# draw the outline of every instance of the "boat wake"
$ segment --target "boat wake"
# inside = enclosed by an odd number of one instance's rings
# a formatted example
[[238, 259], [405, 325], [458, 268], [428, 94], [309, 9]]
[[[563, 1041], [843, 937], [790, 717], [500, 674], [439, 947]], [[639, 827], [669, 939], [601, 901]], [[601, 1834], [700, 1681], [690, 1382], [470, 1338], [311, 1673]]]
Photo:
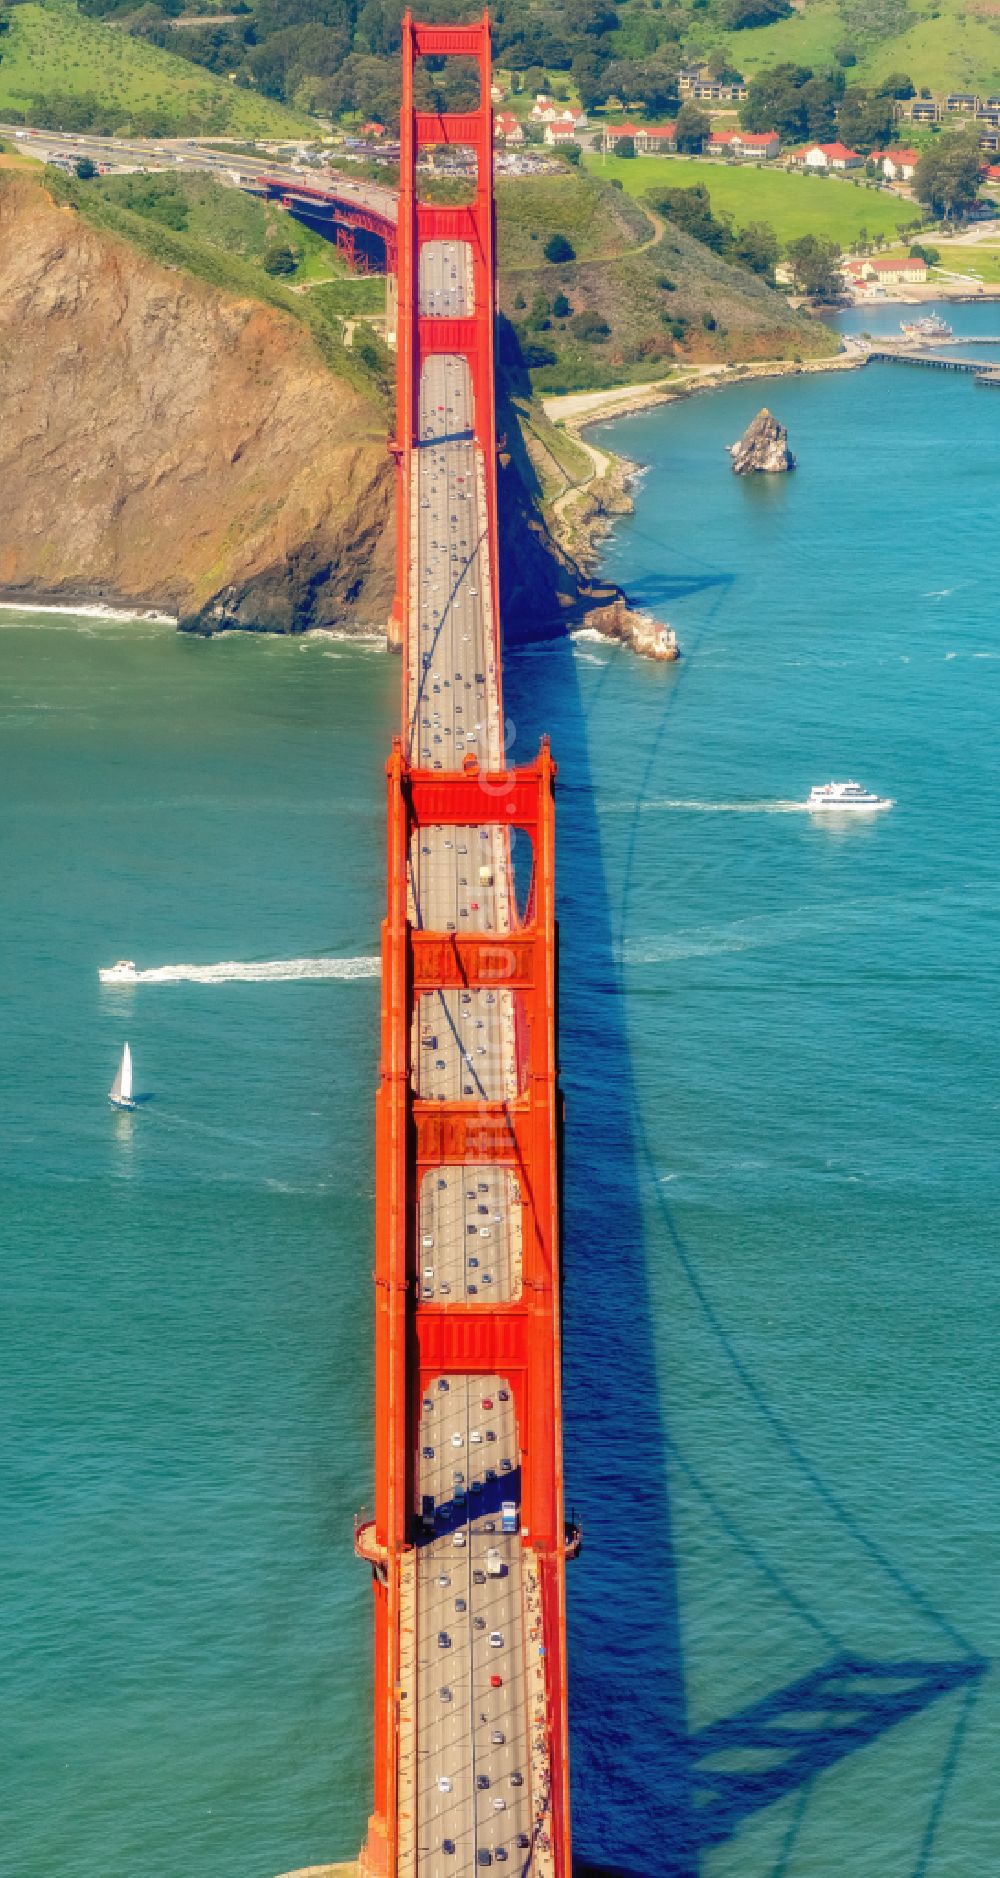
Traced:
[[126, 984], [178, 984], [189, 983], [211, 985], [230, 983], [290, 982], [312, 980], [352, 980], [378, 977], [380, 972], [380, 961], [377, 955], [348, 958], [308, 958], [254, 962], [226, 961], [208, 965], [178, 964], [140, 970], [125, 980], [117, 981]]
[[687, 811], [705, 813], [766, 813], [781, 814], [807, 811], [809, 804], [804, 801], [774, 799], [731, 801], [711, 801], [691, 799], [652, 798], [638, 802], [612, 802], [601, 805], [606, 812], [646, 813], [668, 811]]

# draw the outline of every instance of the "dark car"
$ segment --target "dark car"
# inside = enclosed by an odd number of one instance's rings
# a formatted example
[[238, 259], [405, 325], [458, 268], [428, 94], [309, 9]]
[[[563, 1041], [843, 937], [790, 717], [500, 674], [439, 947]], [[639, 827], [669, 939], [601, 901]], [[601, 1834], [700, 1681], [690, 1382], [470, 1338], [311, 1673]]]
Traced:
[[438, 1634], [438, 1647], [446, 1649], [451, 1647], [451, 1639], [448, 1633], [442, 1630]]
[[515, 1770], [510, 1777], [512, 1787], [519, 1787], [523, 1786], [523, 1774], [519, 1771]]
[[484, 1791], [490, 1789], [490, 1780], [488, 1776], [484, 1774], [479, 1774], [476, 1779], [477, 1790]]
[[488, 1849], [480, 1848], [477, 1853], [477, 1865], [481, 1867], [492, 1866], [492, 1854]]
[[449, 1838], [442, 1839], [442, 1852], [452, 1856], [455, 1852], [455, 1842]]

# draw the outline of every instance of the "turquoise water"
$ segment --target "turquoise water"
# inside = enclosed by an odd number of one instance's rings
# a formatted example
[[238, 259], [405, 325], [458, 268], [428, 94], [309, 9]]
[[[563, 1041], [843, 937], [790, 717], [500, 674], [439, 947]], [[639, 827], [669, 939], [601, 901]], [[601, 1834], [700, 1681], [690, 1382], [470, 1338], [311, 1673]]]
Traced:
[[[997, 689], [1000, 670], [994, 518], [1000, 484], [1000, 397], [957, 379], [887, 368], [731, 391], [632, 419], [606, 434], [648, 467], [606, 565], [680, 633], [683, 663], [656, 668], [586, 639], [509, 658], [507, 709], [522, 754], [549, 728], [560, 764], [562, 1055], [567, 1096], [567, 1477], [586, 1537], [570, 1578], [577, 1845], [591, 1861], [651, 1878], [977, 1878], [998, 1869], [996, 1648], [997, 1414]], [[294, 981], [294, 961], [372, 955], [382, 894], [382, 760], [397, 707], [398, 666], [366, 648], [232, 639], [191, 643], [163, 629], [21, 619], [0, 614], [3, 1061], [0, 1073], [7, 1351], [0, 1375], [8, 1520], [2, 1701], [16, 1745], [0, 1869], [22, 1878], [263, 1878], [354, 1850], [363, 1835], [370, 1783], [370, 1589], [351, 1552], [352, 1515], [370, 1494], [372, 1120], [377, 984], [365, 978]], [[788, 425], [801, 467], [793, 478], [750, 484], [731, 477], [723, 450], [765, 398]], [[280, 980], [99, 987], [95, 969], [123, 952], [144, 966], [293, 961]], [[872, 825], [816, 826], [795, 804], [829, 775], [853, 775], [898, 801]], [[103, 1096], [127, 1034], [146, 1103], [117, 1119]]]

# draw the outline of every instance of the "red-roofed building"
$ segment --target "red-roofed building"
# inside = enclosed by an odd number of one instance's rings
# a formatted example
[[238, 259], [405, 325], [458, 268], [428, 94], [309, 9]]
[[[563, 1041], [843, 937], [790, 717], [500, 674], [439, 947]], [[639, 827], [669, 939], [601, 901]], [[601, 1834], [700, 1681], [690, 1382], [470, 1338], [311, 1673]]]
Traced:
[[627, 123], [606, 127], [603, 134], [603, 146], [606, 153], [614, 153], [621, 141], [630, 139], [635, 143], [645, 127]]
[[840, 142], [825, 144], [810, 143], [793, 154], [793, 161], [804, 169], [824, 172], [832, 170], [840, 172], [864, 169], [865, 159], [863, 155], [849, 149]]
[[922, 284], [928, 280], [928, 264], [918, 257], [866, 258], [846, 260], [842, 265], [842, 272], [850, 284], [859, 288]]
[[547, 124], [544, 132], [543, 141], [550, 146], [563, 146], [577, 142], [577, 131], [574, 123], [552, 122]]
[[635, 132], [635, 147], [637, 155], [646, 155], [669, 154], [676, 150], [676, 125], [672, 123], [656, 126], [641, 126]]
[[890, 181], [909, 181], [913, 175], [921, 153], [914, 148], [890, 148], [880, 152], [872, 152], [871, 160], [880, 166], [883, 176]]
[[705, 147], [709, 154], [741, 160], [770, 160], [777, 157], [780, 151], [780, 138], [776, 131], [757, 133], [726, 129], [713, 131]]
[[377, 120], [371, 120], [361, 126], [359, 134], [365, 138], [380, 138], [386, 134], [386, 126]]
[[1000, 184], [1000, 165], [994, 164], [986, 167], [984, 174], [984, 179], [987, 183], [995, 186]]
[[870, 260], [867, 264], [873, 278], [881, 285], [921, 284], [928, 279], [928, 263], [917, 257], [899, 257], [894, 259], [878, 258]]
[[519, 119], [511, 112], [500, 112], [494, 116], [494, 139], [508, 145], [524, 144], [525, 135], [523, 126]]

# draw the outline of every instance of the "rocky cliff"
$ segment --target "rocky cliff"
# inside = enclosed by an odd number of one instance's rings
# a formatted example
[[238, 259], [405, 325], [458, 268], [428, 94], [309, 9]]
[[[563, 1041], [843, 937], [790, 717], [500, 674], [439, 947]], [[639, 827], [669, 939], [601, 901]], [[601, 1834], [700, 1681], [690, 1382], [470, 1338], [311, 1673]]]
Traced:
[[[386, 450], [387, 409], [379, 394], [336, 375], [303, 324], [264, 300], [222, 291], [179, 266], [165, 264], [52, 197], [35, 173], [3, 168], [0, 163], [0, 598], [69, 603], [98, 600], [171, 611], [193, 630], [247, 629], [291, 632], [316, 627], [382, 631], [391, 606], [394, 572], [394, 472]], [[554, 630], [581, 602], [577, 570], [554, 546], [541, 519], [539, 498], [515, 453], [501, 456], [501, 580], [506, 632], [523, 638]]]
[[754, 418], [741, 438], [731, 446], [733, 472], [740, 474], [757, 472], [778, 473], [795, 469], [795, 458], [788, 446], [787, 431], [765, 406]]
[[0, 588], [6, 598], [97, 598], [165, 608], [186, 618], [280, 630], [310, 626], [383, 627], [390, 606], [393, 568], [391, 465], [386, 455], [384, 410], [329, 371], [308, 333], [285, 313], [251, 299], [232, 298], [178, 270], [159, 265], [52, 201], [41, 183], [24, 173], [0, 174]]

